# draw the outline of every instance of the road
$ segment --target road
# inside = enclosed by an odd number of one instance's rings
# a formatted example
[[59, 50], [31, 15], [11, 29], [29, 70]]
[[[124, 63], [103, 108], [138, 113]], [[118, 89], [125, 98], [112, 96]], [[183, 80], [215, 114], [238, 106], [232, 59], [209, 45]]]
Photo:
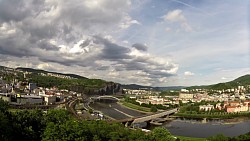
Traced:
[[129, 109], [118, 104], [116, 102], [110, 103], [94, 102], [96, 103], [91, 103], [90, 106], [91, 107], [94, 109], [101, 111], [102, 113], [112, 118], [117, 120], [126, 119], [128, 118], [142, 116], [146, 114], [133, 110]]
[[73, 116], [77, 118], [77, 119], [81, 119], [82, 118], [78, 115], [77, 114], [74, 108], [77, 100], [79, 99], [76, 97], [72, 97], [72, 99], [68, 100], [65, 104], [66, 109], [73, 114]]

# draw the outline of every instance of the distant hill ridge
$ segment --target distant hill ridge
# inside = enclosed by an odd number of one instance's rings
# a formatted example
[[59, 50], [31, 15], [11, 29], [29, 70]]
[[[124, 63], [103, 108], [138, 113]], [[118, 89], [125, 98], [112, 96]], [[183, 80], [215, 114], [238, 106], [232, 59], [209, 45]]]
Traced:
[[[234, 88], [238, 86], [243, 86], [250, 85], [250, 74], [246, 74], [246, 75], [240, 77], [232, 81], [227, 82], [223, 83], [214, 84], [210, 85], [194, 86], [187, 87], [181, 86], [177, 86], [161, 87], [143, 86], [142, 85], [132, 84], [123, 85], [120, 87], [127, 89], [141, 89], [145, 88], [149, 89], [162, 91], [165, 90], [179, 90], [183, 88], [190, 89], [211, 89], [218, 90]], [[87, 77], [79, 76], [81, 75], [71, 74], [67, 74], [55, 72], [52, 72], [39, 69], [27, 68], [21, 67], [17, 67], [16, 70], [31, 72], [36, 73], [50, 73], [55, 74], [68, 76], [73, 78], [82, 79], [88, 79]], [[0, 69], [8, 68], [11, 69], [11, 68], [3, 66], [0, 66]]]
[[170, 90], [178, 90], [184, 88], [184, 86], [173, 86], [163, 87], [159, 87], [145, 86], [134, 84], [129, 84], [125, 85], [126, 84], [122, 85], [122, 88], [127, 89], [131, 89], [135, 90], [142, 89], [150, 89], [159, 91]]
[[45, 71], [46, 70], [37, 69], [29, 68], [17, 67], [16, 70], [23, 71], [25, 71], [35, 73], [49, 73], [61, 75], [68, 76], [73, 78], [82, 79], [89, 79], [87, 78], [79, 75], [73, 74], [67, 74], [55, 72]]
[[238, 86], [243, 86], [250, 85], [250, 74], [246, 74], [246, 75], [240, 77], [232, 81], [227, 82], [223, 83], [220, 83], [211, 85], [195, 86], [188, 87], [185, 89], [211, 89], [218, 90], [227, 89], [234, 88]]

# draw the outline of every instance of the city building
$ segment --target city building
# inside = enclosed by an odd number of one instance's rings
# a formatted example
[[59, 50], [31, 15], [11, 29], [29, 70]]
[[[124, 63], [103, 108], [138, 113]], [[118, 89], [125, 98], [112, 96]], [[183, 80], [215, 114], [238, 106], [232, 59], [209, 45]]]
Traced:
[[39, 105], [43, 104], [43, 98], [41, 96], [31, 95], [22, 95], [18, 94], [16, 98], [17, 98], [17, 103], [23, 105], [31, 105], [29, 104]]
[[184, 93], [180, 93], [179, 96], [180, 99], [193, 99], [194, 95], [195, 94]]
[[29, 83], [28, 88], [31, 92], [32, 91], [37, 88], [37, 87], [36, 83]]
[[202, 110], [206, 111], [210, 111], [215, 108], [214, 107], [213, 105], [200, 105], [199, 108], [200, 112]]

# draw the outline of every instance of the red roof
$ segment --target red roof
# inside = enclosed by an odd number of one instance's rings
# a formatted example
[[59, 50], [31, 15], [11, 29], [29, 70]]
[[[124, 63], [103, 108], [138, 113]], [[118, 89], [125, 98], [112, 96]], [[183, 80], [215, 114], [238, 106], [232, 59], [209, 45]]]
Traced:
[[52, 92], [47, 92], [44, 94], [49, 95], [54, 95], [54, 93]]
[[226, 108], [236, 108], [238, 106], [228, 106], [227, 104]]
[[228, 102], [231, 103], [240, 103], [237, 101], [230, 101], [232, 102]]

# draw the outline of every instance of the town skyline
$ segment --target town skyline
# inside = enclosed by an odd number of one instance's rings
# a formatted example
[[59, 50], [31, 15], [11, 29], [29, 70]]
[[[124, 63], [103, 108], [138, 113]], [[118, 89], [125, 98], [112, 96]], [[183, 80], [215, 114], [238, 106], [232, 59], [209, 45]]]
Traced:
[[127, 0], [115, 1], [102, 0], [100, 1], [80, 1], [76, 0], [68, 2], [46, 1], [42, 2], [30, 1], [16, 1], [0, 0], [0, 65], [14, 68], [19, 67], [26, 67], [51, 71], [76, 74], [90, 78], [98, 78], [123, 84], [135, 84], [155, 86], [181, 86], [204, 85], [230, 81], [238, 77], [250, 73], [249, 63], [249, 7], [248, 9], [249, 1], [235, 1], [231, 0], [227, 1], [185, 1], [177, 0], [161, 1], [141, 0], [131, 1]]

